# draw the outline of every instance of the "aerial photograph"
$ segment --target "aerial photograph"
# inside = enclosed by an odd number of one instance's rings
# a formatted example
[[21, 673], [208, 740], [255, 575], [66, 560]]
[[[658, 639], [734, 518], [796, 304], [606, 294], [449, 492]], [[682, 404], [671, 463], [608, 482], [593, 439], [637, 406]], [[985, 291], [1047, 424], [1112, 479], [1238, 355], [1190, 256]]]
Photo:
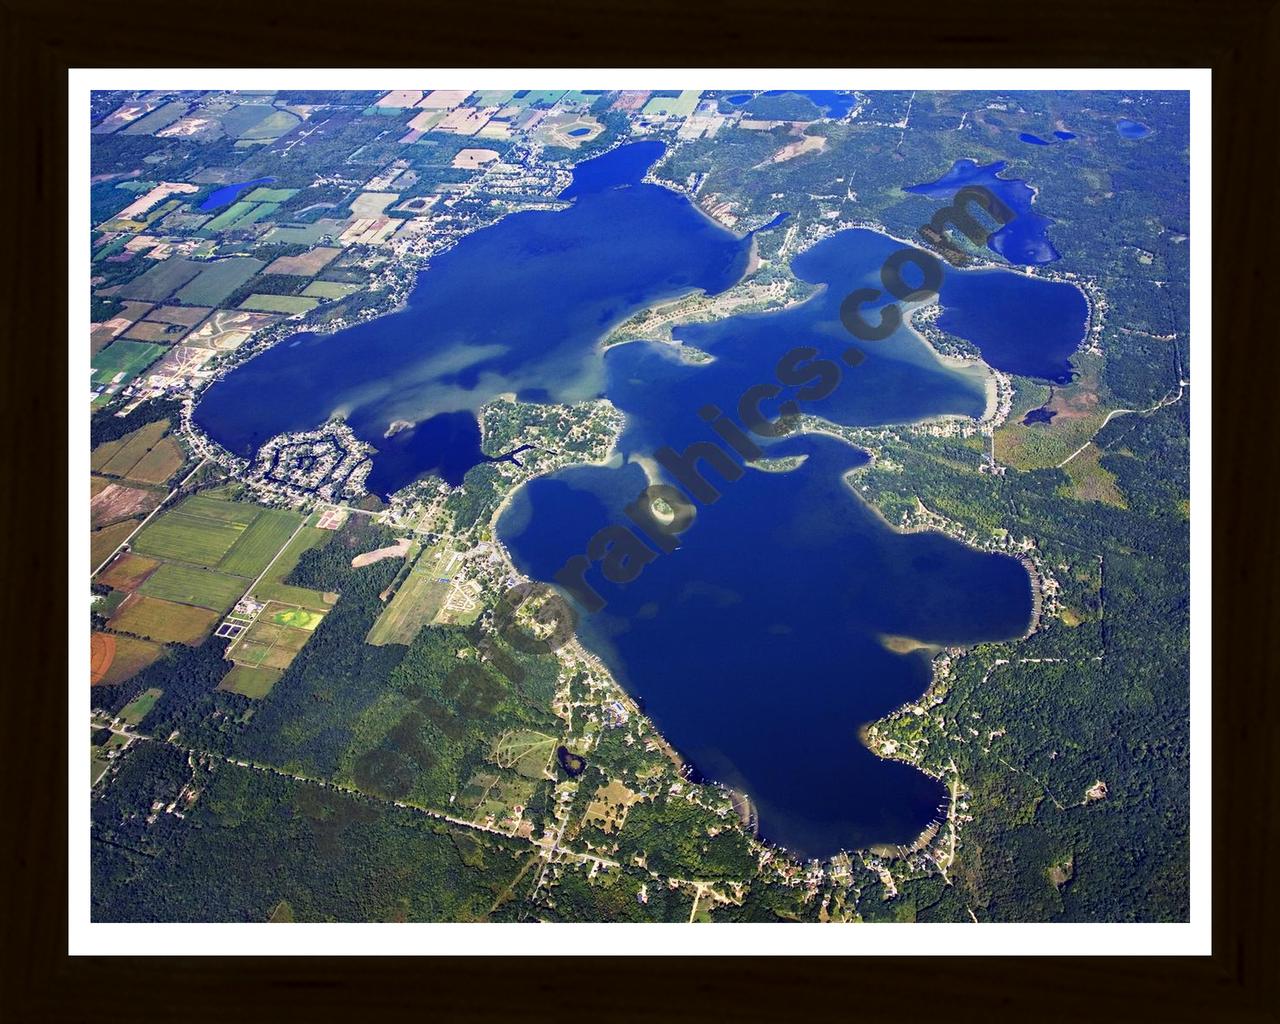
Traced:
[[87, 919], [96, 923], [984, 923], [1189, 922], [1191, 914], [1191, 92], [744, 89], [419, 89], [99, 90], [88, 94], [87, 189], [88, 321], [73, 320], [73, 399], [88, 369], [88, 441], [77, 431], [73, 505], [88, 522], [88, 709], [77, 708], [84, 668], [72, 675], [72, 717], [89, 789]]

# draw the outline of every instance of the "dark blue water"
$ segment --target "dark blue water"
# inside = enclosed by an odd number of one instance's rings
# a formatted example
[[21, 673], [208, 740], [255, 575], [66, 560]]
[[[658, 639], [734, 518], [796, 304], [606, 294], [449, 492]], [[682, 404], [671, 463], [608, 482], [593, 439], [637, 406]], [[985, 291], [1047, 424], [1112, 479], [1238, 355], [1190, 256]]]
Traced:
[[780, 225], [790, 217], [790, 211], [784, 211], [774, 216], [768, 223], [757, 229], [755, 233], [759, 233], [766, 232]]
[[779, 96], [788, 93], [794, 93], [806, 97], [823, 111], [828, 118], [838, 119], [844, 117], [853, 107], [855, 100], [853, 93], [848, 91], [822, 90], [772, 90], [762, 94], [768, 96]]
[[1072, 140], [1076, 137], [1075, 134], [1067, 131], [1053, 131], [1054, 140], [1047, 140], [1031, 133], [1024, 132], [1019, 134], [1019, 139], [1025, 143], [1042, 146], [1049, 146]]
[[589, 128], [577, 128], [569, 131], [568, 135], [572, 137], [579, 137], [588, 134], [591, 129]]
[[254, 187], [276, 181], [275, 177], [264, 177], [250, 181], [229, 184], [214, 191], [201, 203], [198, 209], [202, 212], [209, 212], [228, 205], [233, 202], [244, 192]]
[[[701, 508], [679, 551], [658, 556], [626, 587], [593, 580], [609, 602], [604, 611], [584, 619], [583, 632], [670, 741], [706, 776], [748, 792], [758, 808], [762, 836], [810, 857], [881, 842], [911, 842], [946, 802], [944, 786], [910, 767], [876, 758], [857, 739], [860, 726], [919, 696], [929, 682], [929, 661], [922, 653], [893, 654], [881, 642], [882, 635], [905, 635], [940, 643], [966, 643], [1021, 633], [1030, 618], [1030, 589], [1026, 571], [1010, 557], [980, 553], [937, 534], [897, 535], [855, 498], [841, 478], [866, 458], [831, 438], [808, 437], [778, 445], [771, 454], [806, 454], [803, 466], [786, 474], [751, 471], [726, 486], [719, 503]], [[620, 508], [645, 487], [644, 474], [633, 464], [620, 470], [581, 468], [536, 480], [520, 491], [498, 525], [500, 534], [524, 572], [547, 579], [603, 525], [625, 521]]]
[[1014, 265], [1039, 265], [1057, 260], [1061, 257], [1048, 239], [1048, 229], [1053, 223], [1051, 219], [1035, 212], [1032, 207], [1035, 192], [1024, 180], [998, 177], [1007, 165], [1003, 160], [981, 166], [969, 159], [959, 159], [948, 172], [935, 181], [907, 187], [904, 191], [940, 199], [950, 199], [962, 188], [969, 185], [977, 185], [987, 188], [1015, 213], [1015, 217], [988, 240], [987, 246]]
[[749, 93], [740, 93], [726, 97], [727, 101], [735, 105], [741, 105], [753, 98], [753, 94]]
[[437, 414], [410, 428], [378, 441], [378, 455], [367, 480], [367, 489], [374, 494], [388, 495], [404, 485], [427, 474], [432, 474], [455, 486], [460, 485], [467, 470], [488, 459], [481, 450], [481, 435], [475, 414], [468, 410]]
[[1039, 408], [1028, 411], [1021, 422], [1025, 425], [1031, 425], [1037, 423], [1049, 423], [1057, 413], [1057, 411], [1044, 408]]
[[[641, 143], [603, 156], [604, 171], [580, 165], [575, 178], [576, 198], [568, 210], [519, 213], [466, 237], [422, 272], [404, 310], [327, 336], [304, 332], [258, 356], [209, 387], [195, 412], [196, 421], [220, 444], [246, 458], [275, 434], [309, 429], [342, 414], [359, 437], [378, 448], [371, 483], [381, 494], [397, 490], [435, 468], [452, 480], [480, 459], [473, 435], [460, 418], [432, 421], [442, 413], [473, 413], [504, 391], [540, 401], [580, 401], [603, 392], [603, 363], [594, 345], [606, 328], [654, 302], [697, 290], [718, 292], [740, 279], [750, 245], [711, 222], [682, 196], [654, 185], [631, 184], [662, 151], [662, 143]], [[417, 429], [383, 437], [396, 420], [418, 425]]]
[[563, 200], [569, 200], [596, 192], [640, 183], [648, 169], [666, 152], [666, 144], [660, 141], [646, 141], [618, 147], [603, 155], [579, 164], [574, 169], [572, 182], [558, 197]]
[[939, 300], [943, 308], [936, 324], [943, 330], [976, 344], [988, 365], [1009, 373], [1065, 384], [1073, 378], [1069, 359], [1082, 342], [1087, 329], [1088, 303], [1078, 288], [1064, 282], [1053, 282], [999, 270], [956, 273], [950, 270], [944, 280]]
[[1130, 120], [1123, 119], [1116, 122], [1116, 130], [1123, 138], [1133, 140], [1141, 139], [1151, 134], [1152, 130], [1147, 126], [1141, 123]]

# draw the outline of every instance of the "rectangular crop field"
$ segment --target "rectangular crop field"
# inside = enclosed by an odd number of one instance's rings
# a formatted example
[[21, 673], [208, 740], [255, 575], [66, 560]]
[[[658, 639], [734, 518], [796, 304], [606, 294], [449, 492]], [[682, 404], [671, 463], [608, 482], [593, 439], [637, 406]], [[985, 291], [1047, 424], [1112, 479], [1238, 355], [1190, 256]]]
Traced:
[[372, 627], [366, 639], [368, 644], [383, 645], [395, 643], [408, 645], [412, 642], [421, 628], [433, 621], [443, 607], [449, 591], [448, 585], [437, 581], [425, 573], [411, 571]]
[[245, 591], [247, 584], [245, 579], [199, 568], [173, 563], [165, 563], [155, 570], [138, 589], [140, 593], [156, 598], [200, 607], [223, 613], [232, 607]]
[[234, 230], [238, 230], [264, 219], [270, 218], [279, 208], [279, 203], [261, 203], [254, 206], [248, 211], [240, 216], [230, 227]]
[[166, 483], [182, 466], [186, 460], [181, 447], [172, 436], [162, 439], [134, 465], [127, 475], [128, 479], [144, 483], [157, 484]]
[[313, 631], [323, 619], [323, 615], [298, 608], [290, 608], [271, 602], [264, 609], [252, 626], [231, 648], [227, 655], [236, 663], [250, 666], [279, 669], [285, 669], [310, 638]]
[[250, 698], [259, 699], [267, 694], [282, 675], [282, 670], [241, 664], [235, 664], [216, 689], [238, 693]]
[[248, 310], [294, 314], [308, 312], [320, 303], [318, 299], [298, 296], [290, 296], [263, 294], [256, 293], [251, 295], [242, 302], [239, 308]]
[[202, 230], [207, 231], [216, 231], [223, 230], [244, 214], [251, 210], [255, 204], [241, 200], [234, 203], [203, 225]]
[[120, 287], [119, 296], [150, 302], [158, 302], [165, 299], [200, 273], [200, 265], [194, 261], [175, 256], [158, 263], [133, 280]]
[[252, 505], [231, 502], [195, 495], [148, 525], [137, 537], [134, 548], [141, 553], [167, 560], [178, 561], [210, 568], [218, 564], [262, 510]]
[[340, 299], [352, 293], [360, 290], [360, 285], [349, 283], [326, 281], [312, 281], [301, 293], [303, 297], [310, 297], [335, 300]]
[[245, 637], [246, 642], [261, 644], [270, 647], [277, 647], [296, 652], [302, 648], [310, 637], [308, 630], [294, 628], [266, 620], [261, 616], [251, 627]]
[[319, 247], [298, 255], [280, 256], [268, 266], [265, 273], [293, 276], [313, 276], [325, 267], [341, 253], [342, 249], [330, 247]]
[[113, 629], [162, 643], [173, 642], [183, 643], [189, 646], [198, 646], [220, 618], [217, 612], [134, 594], [121, 606], [109, 623]]
[[163, 693], [161, 689], [152, 687], [146, 690], [123, 708], [120, 715], [123, 720], [135, 726], [139, 725], [154, 706], [156, 702]]
[[173, 511], [153, 520], [136, 538], [133, 547], [140, 552], [168, 560], [180, 561], [205, 567], [215, 567], [234, 544], [244, 530], [244, 526], [187, 515], [180, 511]]
[[248, 527], [264, 509], [259, 506], [243, 502], [236, 502], [204, 495], [194, 495], [181, 504], [176, 511], [188, 515]]
[[275, 243], [313, 245], [325, 239], [337, 238], [343, 231], [343, 222], [328, 218], [322, 218], [310, 224], [296, 225], [281, 225], [274, 228], [264, 237], [264, 241]]
[[163, 306], [150, 311], [145, 317], [146, 321], [180, 325], [193, 328], [213, 311], [210, 307]]
[[143, 456], [155, 446], [168, 430], [170, 422], [166, 419], [162, 419], [141, 427], [122, 438], [104, 443], [94, 448], [91, 454], [91, 467], [94, 471], [119, 476], [125, 476]]
[[264, 509], [244, 531], [236, 542], [218, 564], [219, 570], [253, 579], [264, 570], [286, 543], [302, 521], [302, 516], [290, 511], [277, 509]]
[[250, 257], [232, 257], [203, 264], [197, 277], [176, 292], [176, 297], [186, 303], [203, 306], [216, 306], [236, 291], [262, 269], [264, 261]]
[[269, 606], [263, 613], [263, 617], [269, 616], [269, 621], [273, 624], [298, 630], [310, 632], [315, 630], [323, 619], [325, 615], [300, 608], [284, 608], [274, 609]]
[[257, 187], [245, 197], [247, 201], [257, 203], [282, 203], [296, 195], [299, 190], [290, 188], [279, 188]]
[[683, 90], [678, 97], [652, 97], [643, 109], [643, 114], [661, 115], [688, 116], [693, 113], [700, 98], [700, 92], [696, 90]]
[[126, 340], [117, 340], [93, 356], [91, 362], [93, 382], [102, 385], [111, 385], [119, 376], [121, 384], [138, 376], [166, 351], [165, 346]]
[[179, 340], [188, 332], [188, 328], [181, 325], [168, 324], [144, 320], [134, 323], [123, 335], [124, 339], [153, 343], [172, 344]]
[[130, 552], [125, 552], [118, 556], [97, 578], [97, 582], [119, 590], [132, 591], [142, 584], [162, 563]]

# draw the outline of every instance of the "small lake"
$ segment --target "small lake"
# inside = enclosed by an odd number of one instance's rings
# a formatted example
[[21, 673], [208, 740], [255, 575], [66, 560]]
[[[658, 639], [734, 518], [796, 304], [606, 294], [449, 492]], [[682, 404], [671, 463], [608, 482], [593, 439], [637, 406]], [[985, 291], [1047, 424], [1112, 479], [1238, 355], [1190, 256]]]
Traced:
[[1032, 133], [1024, 132], [1019, 134], [1019, 139], [1025, 143], [1041, 146], [1050, 146], [1059, 144], [1063, 142], [1072, 140], [1076, 137], [1074, 133], [1059, 130], [1053, 132], [1054, 140], [1047, 140], [1039, 136]]
[[855, 102], [855, 96], [851, 91], [835, 90], [770, 90], [762, 95], [773, 97], [792, 93], [806, 97], [824, 112], [824, 116], [835, 119], [843, 118], [852, 108]]
[[220, 187], [205, 198], [198, 208], [202, 212], [210, 212], [231, 204], [243, 193], [252, 188], [274, 182], [277, 178], [271, 177], [264, 177], [249, 181], [230, 184]]
[[1152, 129], [1142, 123], [1125, 119], [1116, 122], [1116, 130], [1124, 139], [1135, 140], [1144, 138], [1152, 133]]
[[934, 181], [906, 187], [905, 191], [938, 199], [950, 199], [962, 188], [973, 184], [987, 188], [1015, 213], [1014, 219], [989, 237], [988, 247], [1011, 263], [1018, 265], [1039, 265], [1059, 260], [1060, 255], [1049, 240], [1048, 231], [1053, 222], [1033, 209], [1034, 191], [1024, 180], [999, 177], [1007, 165], [1004, 160], [981, 166], [971, 159], [960, 159], [941, 177]]

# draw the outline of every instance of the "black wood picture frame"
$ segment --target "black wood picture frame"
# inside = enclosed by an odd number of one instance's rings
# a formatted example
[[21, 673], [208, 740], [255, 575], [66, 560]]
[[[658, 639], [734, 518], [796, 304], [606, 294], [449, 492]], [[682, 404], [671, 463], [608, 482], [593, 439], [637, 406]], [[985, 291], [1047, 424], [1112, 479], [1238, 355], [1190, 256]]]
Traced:
[[[535, 1017], [678, 1020], [791, 1020], [807, 1012], [840, 1017], [937, 1015], [954, 1020], [1280, 1020], [1280, 963], [1273, 929], [1280, 914], [1274, 858], [1278, 840], [1275, 603], [1277, 448], [1274, 442], [1275, 314], [1266, 261], [1274, 255], [1280, 3], [1249, 0], [1050, 4], [909, 5], [621, 3], [605, 8], [579, 0], [484, 8], [385, 1], [371, 13], [334, 3], [284, 7], [227, 0], [206, 11], [152, 0], [89, 7], [60, 0], [5, 0], [0, 12], [5, 123], [4, 194], [12, 197], [3, 289], [6, 330], [3, 412], [8, 444], [6, 635], [11, 657], [4, 683], [3, 921], [6, 939], [0, 1014], [12, 1021], [89, 1021], [124, 1014], [145, 1020], [420, 1018], [494, 1020]], [[72, 958], [67, 955], [66, 681], [66, 465], [67, 69], [74, 67], [248, 67], [515, 66], [948, 67], [1211, 67], [1213, 71], [1213, 431], [1213, 955], [1193, 958], [792, 958], [777, 930], [761, 931], [760, 959], [602, 959], [599, 948], [563, 951], [558, 959], [199, 958]]]

